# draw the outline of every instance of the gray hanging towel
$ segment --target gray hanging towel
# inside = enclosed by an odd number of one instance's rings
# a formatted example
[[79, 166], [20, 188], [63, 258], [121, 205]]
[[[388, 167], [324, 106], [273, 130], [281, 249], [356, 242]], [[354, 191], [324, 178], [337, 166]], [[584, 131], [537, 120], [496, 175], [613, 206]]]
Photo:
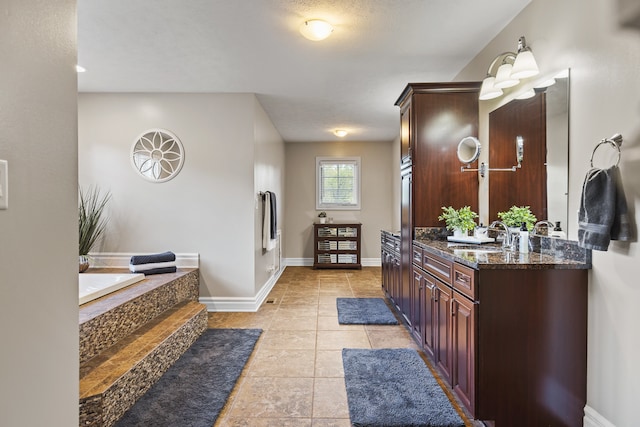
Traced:
[[622, 182], [621, 172], [619, 168], [617, 166], [613, 172], [613, 176], [616, 187], [616, 211], [610, 233], [611, 237], [611, 240], [626, 241], [631, 241], [633, 237], [626, 198]]
[[629, 223], [626, 203], [619, 170], [616, 165], [608, 169], [602, 169], [594, 168], [588, 171], [583, 184], [582, 197], [578, 218], [578, 245], [584, 248], [602, 251], [607, 251], [611, 239], [630, 240]]
[[270, 239], [276, 239], [277, 233], [277, 221], [276, 200], [276, 196], [274, 192], [268, 191], [267, 192], [270, 196], [269, 200], [270, 202], [269, 206], [270, 212]]

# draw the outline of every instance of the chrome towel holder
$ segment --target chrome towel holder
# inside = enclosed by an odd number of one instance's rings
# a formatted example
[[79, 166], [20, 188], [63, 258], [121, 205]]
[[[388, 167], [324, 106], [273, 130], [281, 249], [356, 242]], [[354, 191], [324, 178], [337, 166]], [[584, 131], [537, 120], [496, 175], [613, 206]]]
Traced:
[[613, 137], [603, 139], [595, 146], [591, 155], [590, 162], [591, 167], [594, 168], [593, 162], [594, 156], [598, 148], [606, 144], [610, 144], [613, 148], [617, 150], [617, 160], [615, 164], [616, 168], [619, 164], [621, 159], [621, 147], [623, 142], [623, 138], [621, 134], [617, 133], [612, 136]]

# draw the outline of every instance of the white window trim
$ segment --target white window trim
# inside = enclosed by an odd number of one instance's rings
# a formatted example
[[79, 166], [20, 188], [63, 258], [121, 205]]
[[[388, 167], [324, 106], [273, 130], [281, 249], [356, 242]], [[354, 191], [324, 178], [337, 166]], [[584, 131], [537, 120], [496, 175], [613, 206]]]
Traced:
[[[361, 157], [316, 157], [316, 210], [361, 210]], [[357, 193], [356, 196], [356, 204], [352, 205], [332, 204], [325, 204], [321, 203], [320, 198], [321, 191], [320, 186], [320, 166], [323, 162], [342, 163], [354, 163], [356, 167], [356, 178], [355, 176], [356, 184], [355, 189]]]

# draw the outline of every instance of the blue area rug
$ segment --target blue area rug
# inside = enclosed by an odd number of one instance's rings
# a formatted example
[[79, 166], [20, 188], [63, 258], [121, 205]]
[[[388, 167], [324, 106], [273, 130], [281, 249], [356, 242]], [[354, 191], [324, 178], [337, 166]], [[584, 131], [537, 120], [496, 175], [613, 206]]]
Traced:
[[396, 349], [343, 349], [342, 354], [350, 418], [353, 426], [366, 427], [463, 427], [464, 423], [418, 353], [414, 349], [400, 348]]
[[117, 427], [149, 426], [184, 427], [211, 427], [216, 420], [253, 350], [262, 330], [258, 329], [207, 329], [197, 340], [135, 404], [116, 424]]
[[397, 320], [382, 298], [337, 298], [338, 320], [339, 324], [398, 324]]

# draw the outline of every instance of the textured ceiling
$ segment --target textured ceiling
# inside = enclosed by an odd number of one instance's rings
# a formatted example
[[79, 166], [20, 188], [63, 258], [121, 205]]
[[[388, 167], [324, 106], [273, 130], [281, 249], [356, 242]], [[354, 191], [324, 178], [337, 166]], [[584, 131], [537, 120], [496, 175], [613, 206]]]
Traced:
[[[399, 112], [393, 104], [408, 82], [450, 81], [530, 0], [170, 0], [84, 0], [78, 2], [78, 62], [88, 70], [78, 76], [79, 92], [166, 92], [255, 93], [284, 140], [288, 142], [325, 141], [338, 139], [330, 133], [335, 127], [350, 130], [346, 140], [373, 141], [392, 141], [399, 133]], [[322, 18], [332, 23], [335, 29], [330, 38], [320, 42], [305, 40], [297, 30], [304, 19]]]

